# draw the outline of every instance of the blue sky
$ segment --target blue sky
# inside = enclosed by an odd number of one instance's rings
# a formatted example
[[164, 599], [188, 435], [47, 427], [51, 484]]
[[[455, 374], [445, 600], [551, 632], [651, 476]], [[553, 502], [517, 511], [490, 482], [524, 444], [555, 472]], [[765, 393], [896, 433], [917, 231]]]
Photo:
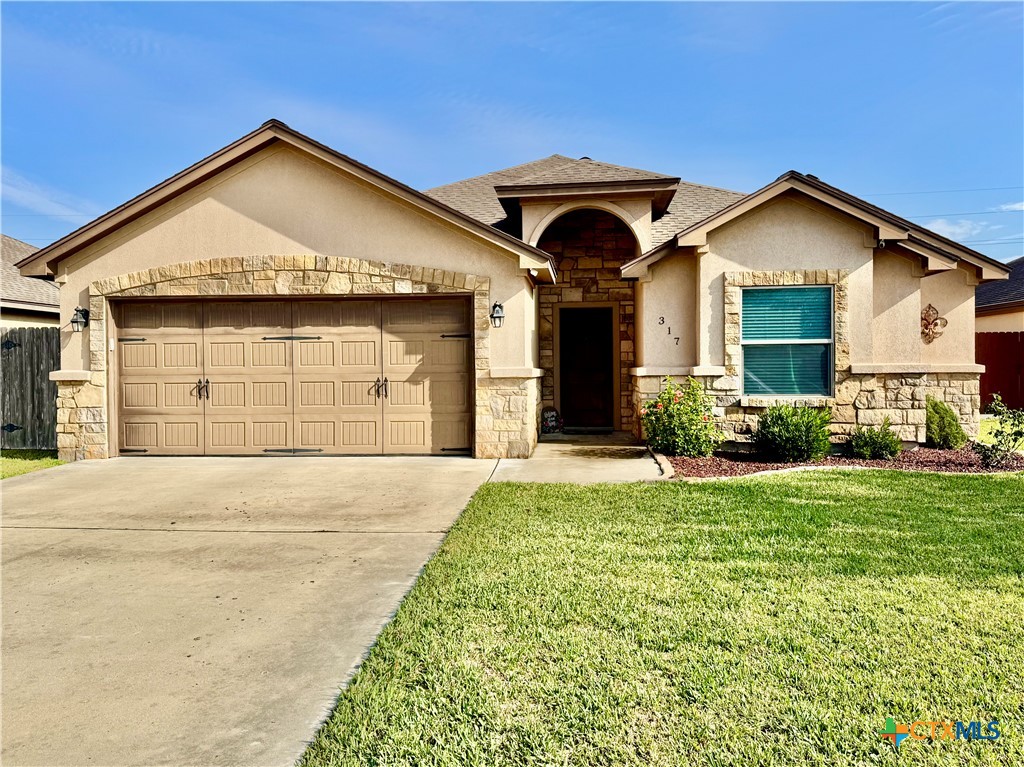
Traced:
[[556, 153], [646, 168], [721, 187], [751, 192], [791, 168], [804, 171], [1005, 261], [1024, 253], [1024, 8], [1021, 3], [652, 4], [30, 3], [2, 4], [2, 108], [3, 232], [41, 247], [274, 117], [414, 187], [425, 188]]

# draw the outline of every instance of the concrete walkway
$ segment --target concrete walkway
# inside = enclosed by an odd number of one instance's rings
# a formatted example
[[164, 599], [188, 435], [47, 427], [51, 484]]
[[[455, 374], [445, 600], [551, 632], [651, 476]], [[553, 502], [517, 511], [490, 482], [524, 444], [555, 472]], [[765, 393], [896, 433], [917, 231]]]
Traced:
[[456, 458], [295, 458], [123, 458], [72, 464], [3, 481], [2, 764], [7, 765], [292, 765], [333, 706], [339, 689], [392, 614], [477, 487], [492, 473], [496, 462]]
[[631, 434], [621, 432], [608, 435], [545, 435], [530, 459], [501, 459], [490, 481], [590, 484], [609, 482], [625, 482], [657, 480], [663, 478], [663, 470], [645, 446], [637, 445]]

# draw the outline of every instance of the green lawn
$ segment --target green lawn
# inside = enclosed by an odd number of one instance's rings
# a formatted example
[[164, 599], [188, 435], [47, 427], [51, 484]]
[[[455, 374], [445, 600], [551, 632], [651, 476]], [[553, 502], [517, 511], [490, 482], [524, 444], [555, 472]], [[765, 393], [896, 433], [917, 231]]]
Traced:
[[[954, 476], [876, 471], [834, 471], [721, 482], [586, 487], [503, 484], [482, 487], [375, 646], [300, 765], [869, 765], [1024, 764], [1024, 475]], [[889, 715], [898, 721], [1000, 719], [1003, 737], [995, 742], [905, 740], [898, 754], [876, 734]]]
[[57, 452], [49, 450], [34, 450], [15, 449], [0, 451], [0, 478], [4, 479], [15, 476], [59, 465], [63, 463], [57, 459]]

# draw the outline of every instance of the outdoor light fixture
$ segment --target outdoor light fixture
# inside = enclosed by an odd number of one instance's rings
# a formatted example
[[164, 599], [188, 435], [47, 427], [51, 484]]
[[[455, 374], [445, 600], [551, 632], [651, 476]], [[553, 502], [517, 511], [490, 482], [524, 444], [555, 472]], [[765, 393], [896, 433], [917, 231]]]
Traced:
[[505, 315], [503, 306], [500, 302], [495, 302], [492, 307], [489, 317], [490, 317], [491, 323], [494, 328], [499, 328], [502, 326]]
[[77, 307], [70, 321], [71, 326], [73, 331], [77, 333], [82, 331], [89, 324], [89, 311], [81, 307]]

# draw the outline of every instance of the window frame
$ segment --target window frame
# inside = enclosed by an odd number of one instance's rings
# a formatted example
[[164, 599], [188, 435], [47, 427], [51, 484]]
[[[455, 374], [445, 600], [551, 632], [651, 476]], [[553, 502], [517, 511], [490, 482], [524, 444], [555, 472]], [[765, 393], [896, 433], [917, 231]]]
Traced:
[[[835, 390], [835, 341], [836, 323], [835, 300], [835, 285], [804, 284], [800, 285], [744, 286], [740, 288], [739, 305], [740, 364], [739, 371], [741, 396], [757, 398], [800, 399], [819, 397], [833, 397]], [[781, 289], [816, 289], [828, 291], [830, 308], [829, 317], [829, 338], [795, 339], [745, 340], [743, 332], [743, 298], [747, 291], [771, 291]], [[828, 387], [825, 393], [782, 394], [752, 393], [746, 392], [746, 346], [771, 346], [773, 345], [783, 346], [802, 345], [826, 345], [828, 349], [828, 366], [831, 374], [828, 378]]]

